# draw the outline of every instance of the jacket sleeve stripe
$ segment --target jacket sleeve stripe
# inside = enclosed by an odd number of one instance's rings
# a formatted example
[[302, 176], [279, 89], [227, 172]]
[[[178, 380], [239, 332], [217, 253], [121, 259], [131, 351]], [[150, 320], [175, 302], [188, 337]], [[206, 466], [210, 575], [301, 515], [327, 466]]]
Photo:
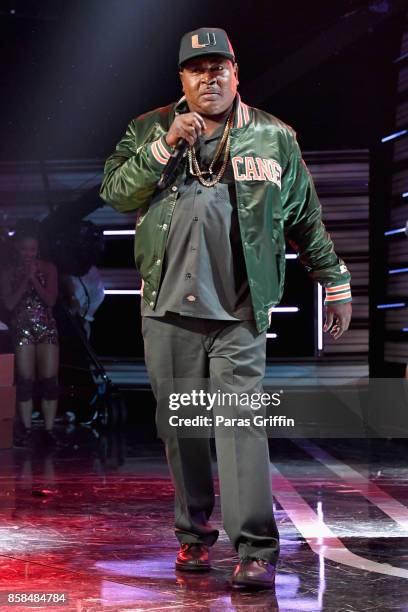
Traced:
[[151, 144], [151, 151], [157, 162], [158, 162], [164, 166], [167, 162], [168, 158], [161, 154], [160, 150], [158, 146], [158, 139]]
[[351, 299], [351, 293], [352, 292], [348, 291], [347, 292], [343, 292], [335, 295], [326, 295], [325, 303], [326, 302], [332, 302], [347, 299]]
[[169, 159], [171, 155], [168, 150], [164, 146], [162, 138], [161, 138], [157, 140], [158, 148], [165, 159], [167, 160]]
[[350, 290], [350, 284], [348, 283], [344, 283], [346, 284], [338, 285], [339, 286], [326, 287], [326, 293], [333, 293], [337, 292], [341, 290], [343, 291], [346, 290]]

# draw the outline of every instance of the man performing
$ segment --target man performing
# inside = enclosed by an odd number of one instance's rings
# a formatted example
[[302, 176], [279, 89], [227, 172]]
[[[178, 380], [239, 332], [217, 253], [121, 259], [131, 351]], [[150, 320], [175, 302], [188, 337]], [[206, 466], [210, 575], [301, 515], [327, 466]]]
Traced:
[[[285, 270], [285, 238], [291, 243], [310, 276], [326, 288], [326, 329], [337, 339], [348, 328], [351, 316], [350, 275], [343, 261], [334, 253], [333, 244], [321, 220], [321, 207], [309, 172], [303, 160], [293, 129], [272, 115], [244, 104], [237, 92], [238, 72], [234, 51], [225, 31], [215, 28], [201, 28], [182, 36], [179, 55], [179, 70], [184, 96], [176, 103], [152, 111], [131, 121], [125, 134], [106, 163], [100, 196], [120, 212], [138, 211], [134, 259], [143, 279], [141, 309], [146, 365], [157, 402], [156, 423], [162, 422], [163, 412], [169, 409], [159, 391], [163, 379], [209, 379], [216, 390], [238, 391], [261, 390], [266, 358], [266, 335], [273, 307], [281, 301]], [[279, 548], [279, 537], [273, 513], [268, 442], [266, 433], [252, 427], [235, 427], [227, 434], [215, 433], [223, 525], [240, 558], [231, 578], [232, 585], [273, 588]], [[209, 437], [189, 438], [159, 428], [175, 489], [175, 530], [180, 546], [175, 569], [189, 571], [210, 569], [209, 550], [220, 533], [208, 522], [214, 505], [214, 495]], [[181, 139], [187, 144], [187, 151], [166, 188], [157, 189], [158, 180]], [[250, 409], [236, 406], [236, 416], [248, 416]]]

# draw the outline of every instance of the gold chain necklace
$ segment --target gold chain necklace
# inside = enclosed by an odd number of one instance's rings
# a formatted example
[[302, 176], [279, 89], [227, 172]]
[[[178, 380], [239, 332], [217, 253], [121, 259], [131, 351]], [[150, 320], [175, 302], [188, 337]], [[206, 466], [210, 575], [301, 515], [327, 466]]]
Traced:
[[[218, 145], [213, 159], [207, 171], [202, 171], [200, 168], [196, 157], [195, 146], [189, 147], [188, 152], [189, 171], [191, 175], [196, 176], [201, 184], [207, 187], [211, 187], [220, 181], [225, 172], [227, 166], [230, 150], [230, 130], [233, 124], [234, 116], [233, 110], [231, 112], [225, 126], [223, 134]], [[209, 180], [204, 179], [202, 175], [207, 174], [213, 177], [213, 167], [221, 155], [223, 149], [224, 149], [223, 162], [219, 171], [215, 177]]]

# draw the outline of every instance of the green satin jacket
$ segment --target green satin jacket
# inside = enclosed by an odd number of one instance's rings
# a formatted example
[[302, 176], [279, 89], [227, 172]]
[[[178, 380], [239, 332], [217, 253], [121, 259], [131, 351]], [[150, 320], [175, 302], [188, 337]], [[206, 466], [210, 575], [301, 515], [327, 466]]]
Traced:
[[[269, 312], [282, 298], [285, 273], [285, 239], [294, 248], [310, 276], [326, 288], [325, 304], [351, 302], [349, 270], [335, 252], [331, 239], [321, 220], [321, 206], [309, 171], [303, 160], [294, 129], [272, 115], [243, 103], [237, 93], [235, 104], [234, 126], [231, 130], [231, 159], [235, 180], [240, 229], [254, 314], [259, 333], [267, 329]], [[188, 110], [184, 97], [179, 102], [149, 112], [132, 120], [114, 152], [106, 161], [100, 194], [102, 198], [120, 212], [138, 211], [135, 241], [135, 262], [143, 280], [142, 297], [154, 310], [160, 285], [167, 237], [178, 195], [178, 187], [185, 177], [186, 165], [182, 163], [173, 183], [163, 191], [156, 190], [156, 185], [172, 151], [165, 141], [165, 136], [176, 114]]]

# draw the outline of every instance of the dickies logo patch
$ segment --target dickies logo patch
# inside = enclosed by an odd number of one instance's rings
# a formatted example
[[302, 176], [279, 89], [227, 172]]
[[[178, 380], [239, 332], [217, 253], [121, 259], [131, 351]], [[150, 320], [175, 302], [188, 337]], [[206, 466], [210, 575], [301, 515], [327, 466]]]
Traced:
[[274, 183], [281, 189], [281, 183], [282, 169], [279, 163], [275, 160], [249, 156], [242, 157], [240, 156], [232, 157], [232, 163], [234, 175], [236, 181], [268, 181]]

